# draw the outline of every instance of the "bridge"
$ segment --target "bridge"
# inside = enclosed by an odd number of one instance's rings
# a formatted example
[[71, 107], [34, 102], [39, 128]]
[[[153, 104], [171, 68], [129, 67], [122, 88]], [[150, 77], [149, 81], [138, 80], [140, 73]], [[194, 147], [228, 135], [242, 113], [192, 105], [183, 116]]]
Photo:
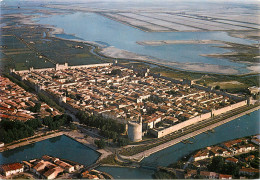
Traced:
[[84, 170], [84, 171], [88, 170], [86, 171], [90, 171], [100, 166], [102, 164], [100, 163], [95, 163], [93, 164], [92, 164], [86, 167]]

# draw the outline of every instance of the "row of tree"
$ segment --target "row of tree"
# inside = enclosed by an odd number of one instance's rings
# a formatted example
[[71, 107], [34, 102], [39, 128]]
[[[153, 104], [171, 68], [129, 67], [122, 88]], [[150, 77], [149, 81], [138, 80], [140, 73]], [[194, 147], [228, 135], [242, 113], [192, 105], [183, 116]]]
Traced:
[[12, 76], [6, 73], [4, 73], [5, 78], [6, 77], [13, 82], [24, 89], [25, 90], [31, 92], [33, 91], [33, 89], [25, 84], [23, 81], [20, 81], [15, 78]]
[[43, 119], [42, 123], [47, 126], [51, 130], [56, 130], [60, 128], [62, 126], [69, 126], [72, 121], [72, 117], [68, 115], [64, 114], [62, 115], [57, 115], [53, 117], [49, 116], [47, 116]]
[[42, 93], [39, 93], [37, 94], [40, 100], [44, 102], [50, 106], [55, 108], [59, 110], [60, 112], [64, 112], [64, 109], [57, 104], [56, 103], [56, 102], [47, 96]]
[[58, 115], [53, 117], [49, 116], [45, 117], [43, 120], [39, 119], [37, 119], [27, 120], [26, 122], [16, 121], [11, 121], [8, 119], [3, 119], [0, 123], [0, 141], [6, 143], [10, 143], [17, 140], [29, 137], [34, 135], [35, 131], [36, 130], [44, 125], [47, 126], [50, 130], [54, 130], [58, 129], [62, 126], [67, 125], [65, 126], [70, 126], [72, 120], [71, 116], [64, 114], [62, 115]]
[[5, 142], [3, 143], [8, 143], [21, 139], [35, 135], [34, 134], [34, 130], [42, 126], [42, 124], [40, 120], [38, 119], [34, 119], [26, 121], [25, 123], [20, 121], [11, 121], [7, 119], [2, 119], [4, 120], [0, 121], [0, 141]]
[[214, 156], [211, 162], [208, 166], [209, 171], [217, 172], [217, 173], [233, 175], [233, 176], [238, 177], [239, 173], [239, 168], [240, 170], [239, 164], [231, 163], [225, 163], [225, 162], [224, 158], [220, 156], [216, 156], [215, 158]]
[[125, 130], [125, 125], [117, 122], [115, 120], [107, 118], [105, 118], [101, 116], [88, 115], [88, 114], [82, 111], [79, 111], [76, 115], [77, 118], [79, 119], [80, 123], [84, 124], [88, 126], [98, 128], [100, 131], [101, 135], [107, 138], [111, 139], [120, 146], [124, 146], [128, 144], [130, 144], [129, 143], [128, 139], [121, 137], [121, 133], [125, 133], [126, 129]]

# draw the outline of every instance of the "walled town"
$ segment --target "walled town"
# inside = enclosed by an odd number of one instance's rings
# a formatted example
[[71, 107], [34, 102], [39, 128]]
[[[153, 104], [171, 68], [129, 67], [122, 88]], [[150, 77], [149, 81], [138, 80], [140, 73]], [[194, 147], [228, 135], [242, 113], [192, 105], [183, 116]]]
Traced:
[[[49, 95], [72, 112], [76, 112], [80, 110], [105, 117], [114, 119], [122, 123], [133, 121], [140, 124], [139, 128], [133, 128], [134, 133], [142, 134], [149, 131], [157, 137], [161, 137], [192, 124], [243, 106], [248, 103], [245, 99], [225, 93], [221, 92], [212, 91], [208, 88], [204, 88], [197, 85], [192, 85], [192, 81], [184, 80], [180, 81], [171, 79], [164, 78], [159, 75], [150, 73], [148, 69], [140, 71], [116, 65], [110, 63], [104, 64], [77, 66], [70, 66], [66, 63], [63, 65], [58, 65], [54, 68], [20, 71], [13, 71], [13, 75], [22, 80], [28, 83], [37, 91], [44, 92]], [[134, 141], [141, 140], [142, 135], [130, 137]], [[141, 132], [136, 132], [137, 129], [141, 129]]]
[[78, 178], [89, 179], [109, 179], [112, 177], [106, 173], [101, 172], [93, 169], [91, 170], [87, 170], [84, 166], [72, 161], [56, 158], [58, 157], [52, 157], [47, 155], [43, 155], [40, 159], [34, 159], [27, 161], [22, 161], [21, 163], [17, 163], [5, 164], [0, 166], [0, 173], [2, 174], [2, 178], [19, 177], [23, 179], [27, 178], [44, 179], [57, 179], [55, 178], [64, 179]]

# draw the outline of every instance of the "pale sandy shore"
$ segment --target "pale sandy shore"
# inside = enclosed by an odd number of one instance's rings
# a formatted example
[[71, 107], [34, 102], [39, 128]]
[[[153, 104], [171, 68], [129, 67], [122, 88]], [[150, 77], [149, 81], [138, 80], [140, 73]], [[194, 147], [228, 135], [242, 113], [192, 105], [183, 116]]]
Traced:
[[100, 54], [102, 54], [102, 55], [114, 58], [130, 59], [141, 60], [145, 60], [143, 61], [150, 59], [147, 56], [139, 55], [135, 53], [120, 49], [116, 48], [112, 46], [108, 46], [110, 47], [102, 48], [101, 52], [100, 50]]
[[256, 73], [260, 73], [260, 63], [259, 63], [254, 66], [249, 66], [246, 68]]
[[166, 61], [152, 58], [147, 56], [141, 55], [124, 50], [123, 50], [110, 46], [111, 47], [104, 48], [99, 52], [105, 56], [106, 56], [114, 58], [120, 58], [125, 59], [138, 60], [150, 63], [156, 64], [160, 66], [174, 67], [177, 68], [189, 71], [193, 71], [210, 73], [229, 74], [239, 74], [238, 70], [235, 69], [228, 66], [217, 65], [201, 63], [183, 63]]
[[152, 46], [152, 45], [156, 46], [160, 45], [177, 44], [225, 44], [225, 42], [224, 41], [214, 40], [160, 40], [156, 41], [138, 41], [135, 43], [142, 45], [147, 45]]

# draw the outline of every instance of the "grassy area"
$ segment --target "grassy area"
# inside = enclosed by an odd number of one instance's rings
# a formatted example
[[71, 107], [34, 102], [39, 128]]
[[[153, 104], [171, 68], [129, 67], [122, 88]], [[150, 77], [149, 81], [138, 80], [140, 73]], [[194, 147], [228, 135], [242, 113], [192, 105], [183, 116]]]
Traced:
[[[177, 79], [187, 79], [195, 81], [195, 83], [208, 86], [212, 86], [215, 87], [216, 85], [220, 85], [221, 89], [227, 90], [228, 92], [232, 92], [234, 93], [239, 92], [243, 92], [248, 93], [248, 87], [257, 86], [259, 86], [259, 76], [258, 74], [244, 75], [229, 75], [213, 74], [209, 74], [194, 72], [190, 72], [178, 70], [176, 70], [169, 68], [157, 67], [151, 68], [152, 73], [159, 73], [164, 76]], [[238, 82], [239, 83], [234, 83], [234, 82]]]
[[115, 161], [115, 154], [111, 154], [113, 155], [110, 155], [107, 157], [101, 160], [100, 163], [103, 164], [118, 165], [118, 163], [119, 162]]
[[233, 61], [237, 61], [254, 62], [259, 62], [259, 58], [254, 58], [257, 56], [259, 56], [259, 48], [255, 46], [243, 44], [232, 43], [231, 42], [227, 42], [225, 43], [230, 46], [225, 47], [221, 47], [224, 48], [229, 49], [235, 53], [231, 55], [225, 55], [225, 54], [217, 56], [220, 58], [225, 58], [229, 59]]
[[[1, 41], [1, 47], [0, 49], [5, 59], [1, 59], [1, 64], [8, 69], [11, 67], [17, 70], [22, 70], [27, 69], [30, 67], [39, 68], [54, 67], [54, 63], [58, 63], [62, 64], [67, 62], [71, 65], [77, 65], [103, 63], [102, 59], [100, 57], [93, 55], [90, 51], [92, 47], [91, 45], [85, 43], [69, 41], [58, 38], [52, 37], [48, 37], [44, 36], [44, 33], [48, 32], [50, 29], [33, 25], [29, 26], [21, 26], [14, 28], [11, 26], [2, 30]], [[11, 18], [10, 22], [3, 18], [7, 25], [12, 24], [20, 18]]]

